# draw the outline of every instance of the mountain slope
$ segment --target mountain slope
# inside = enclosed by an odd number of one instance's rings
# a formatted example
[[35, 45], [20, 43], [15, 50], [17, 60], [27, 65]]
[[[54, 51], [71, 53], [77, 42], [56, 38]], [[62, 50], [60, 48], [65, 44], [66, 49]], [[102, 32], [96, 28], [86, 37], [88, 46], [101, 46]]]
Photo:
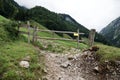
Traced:
[[[89, 31], [87, 28], [80, 24], [76, 21], [70, 16], [66, 14], [60, 14], [53, 12], [52, 12], [45, 8], [40, 6], [37, 6], [33, 8], [29, 9], [26, 8], [18, 5], [14, 0], [0, 0], [0, 15], [1, 15], [8, 18], [18, 20], [25, 21], [29, 20], [33, 20], [41, 24], [49, 29], [53, 30], [70, 31], [74, 31], [76, 32], [79, 27], [80, 32], [85, 33], [84, 37], [88, 37]], [[104, 38], [104, 37], [100, 35], [97, 32], [96, 35], [95, 41], [101, 42], [103, 43], [107, 43], [107, 42]], [[69, 35], [72, 37], [73, 37], [73, 34]]]
[[28, 9], [24, 7], [20, 6], [13, 0], [0, 0], [0, 15], [1, 15], [7, 18], [21, 20], [26, 20], [27, 18], [27, 11]]
[[108, 40], [114, 45], [120, 47], [120, 17], [111, 22], [108, 26], [103, 29], [102, 29], [100, 33], [104, 36], [105, 36], [107, 40]]
[[74, 19], [69, 15], [67, 14], [59, 14], [63, 19], [66, 23], [66, 24], [70, 24], [74, 26], [75, 27], [77, 28], [75, 29], [79, 28], [80, 32], [82, 32], [86, 33], [85, 36], [88, 37], [89, 30], [87, 28], [80, 24]]
[[[71, 31], [75, 31], [79, 28], [81, 32], [89, 33], [88, 32], [89, 30], [83, 26], [79, 24], [76, 22], [75, 21], [73, 18], [68, 15], [62, 14], [58, 14], [50, 11], [42, 7], [38, 6], [35, 7], [29, 10], [28, 15], [29, 13], [29, 18], [34, 20], [40, 23], [48, 28], [52, 30], [62, 30]], [[68, 20], [74, 21], [72, 22], [68, 21], [64, 18], [66, 17], [70, 19]]]
[[14, 18], [15, 16], [18, 12], [19, 11], [18, 8], [19, 7], [17, 3], [12, 0], [0, 0], [0, 14], [8, 18]]

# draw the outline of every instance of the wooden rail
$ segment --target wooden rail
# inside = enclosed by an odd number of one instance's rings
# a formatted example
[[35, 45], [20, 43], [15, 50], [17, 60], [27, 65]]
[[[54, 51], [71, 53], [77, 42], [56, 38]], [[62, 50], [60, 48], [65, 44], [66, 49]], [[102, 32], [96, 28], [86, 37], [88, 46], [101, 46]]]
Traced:
[[[21, 26], [18, 26], [18, 32], [22, 34], [27, 34], [28, 36], [28, 43], [30, 43], [30, 36], [32, 35], [32, 41], [34, 42], [38, 40], [36, 39], [41, 39], [54, 40], [60, 40], [69, 41], [73, 41], [77, 42], [77, 48], [79, 48], [79, 42], [83, 42], [83, 40], [79, 40], [79, 35], [84, 35], [84, 33], [80, 33], [78, 28], [77, 32], [67, 31], [61, 31], [51, 30], [47, 30], [37, 29], [37, 27], [33, 26], [35, 27], [30, 27], [30, 23], [28, 20], [26, 27], [24, 26], [25, 28], [27, 28], [28, 31], [27, 32], [21, 31], [19, 30]], [[49, 32], [53, 33], [53, 37], [55, 33], [69, 34], [75, 34], [73, 35], [77, 37], [76, 41], [75, 39], [59, 38], [54, 38], [56, 37], [52, 38], [48, 37], [43, 37], [37, 36], [37, 32]], [[32, 34], [31, 32], [31, 30], [33, 30]]]
[[[73, 34], [77, 32], [66, 31], [62, 31], [50, 30], [45, 30], [37, 29], [37, 31], [46, 32], [50, 32], [59, 33], [63, 33], [67, 34], [68, 33], [69, 34]], [[84, 33], [80, 33], [78, 34], [84, 35]]]

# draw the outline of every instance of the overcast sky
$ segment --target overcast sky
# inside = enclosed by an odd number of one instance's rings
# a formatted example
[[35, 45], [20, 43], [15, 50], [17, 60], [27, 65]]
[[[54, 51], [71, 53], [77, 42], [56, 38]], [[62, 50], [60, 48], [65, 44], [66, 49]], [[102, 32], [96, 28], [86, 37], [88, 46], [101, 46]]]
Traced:
[[95, 30], [99, 31], [106, 26], [112, 21], [120, 16], [120, 0], [14, 0], [17, 2], [21, 5], [27, 7], [27, 8], [31, 8], [37, 5], [43, 6], [44, 7], [52, 11], [59, 13], [64, 13], [68, 14], [75, 19], [75, 20], [89, 29], [97, 29]]

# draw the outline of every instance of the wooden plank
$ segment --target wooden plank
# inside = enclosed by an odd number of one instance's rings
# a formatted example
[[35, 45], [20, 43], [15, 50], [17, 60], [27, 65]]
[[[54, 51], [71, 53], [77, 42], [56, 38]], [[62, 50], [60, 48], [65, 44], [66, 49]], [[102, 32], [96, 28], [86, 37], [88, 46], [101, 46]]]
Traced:
[[77, 31], [78, 35], [77, 40], [77, 47], [79, 50], [79, 28]]
[[33, 39], [32, 40], [34, 44], [35, 41], [36, 31], [37, 27], [34, 27], [33, 30]]
[[[38, 29], [37, 31], [45, 32], [49, 32], [60, 33], [66, 33], [73, 34], [77, 32], [66, 31], [62, 31], [50, 30], [44, 30]], [[78, 33], [82, 35], [85, 33]]]
[[28, 43], [30, 43], [30, 22], [28, 20], [27, 24], [28, 30]]
[[95, 29], [91, 29], [91, 30], [89, 34], [89, 46], [92, 47], [94, 43], [95, 34], [96, 30]]
[[35, 32], [35, 41], [37, 41], [37, 37], [36, 39], [37, 33], [37, 29], [38, 27], [36, 25]]

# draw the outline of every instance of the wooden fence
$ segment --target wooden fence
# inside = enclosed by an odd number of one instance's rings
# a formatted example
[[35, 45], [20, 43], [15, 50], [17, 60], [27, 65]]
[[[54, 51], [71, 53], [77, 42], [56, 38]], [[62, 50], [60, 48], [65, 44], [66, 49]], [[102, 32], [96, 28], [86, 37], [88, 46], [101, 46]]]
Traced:
[[[18, 31], [23, 34], [27, 34], [28, 36], [28, 42], [29, 44], [31, 40], [30, 37], [32, 34], [32, 41], [34, 44], [34, 42], [38, 40], [36, 39], [41, 39], [54, 40], [62, 40], [69, 41], [73, 41], [77, 42], [77, 48], [79, 48], [79, 43], [82, 42], [83, 42], [83, 40], [79, 40], [80, 36], [80, 35], [84, 35], [84, 33], [80, 33], [79, 30], [79, 28], [76, 32], [66, 31], [62, 31], [50, 30], [46, 30], [38, 29], [37, 26], [31, 27], [30, 28], [30, 23], [28, 20], [27, 25], [27, 27], [26, 27], [28, 31], [27, 32], [21, 31], [20, 32], [20, 28], [21, 26], [18, 27]], [[76, 41], [75, 39], [61, 38], [57, 38], [53, 37], [55, 38], [46, 37], [42, 37], [37, 35], [38, 32], [49, 32], [53, 33], [54, 36], [55, 33], [68, 34], [72, 34], [77, 37]], [[93, 32], [90, 33], [89, 40], [90, 38], [89, 42], [91, 43], [89, 43], [91, 47], [93, 45], [94, 41], [94, 37], [95, 35], [93, 30], [91, 30]], [[32, 33], [30, 32], [32, 29], [33, 32]]]

